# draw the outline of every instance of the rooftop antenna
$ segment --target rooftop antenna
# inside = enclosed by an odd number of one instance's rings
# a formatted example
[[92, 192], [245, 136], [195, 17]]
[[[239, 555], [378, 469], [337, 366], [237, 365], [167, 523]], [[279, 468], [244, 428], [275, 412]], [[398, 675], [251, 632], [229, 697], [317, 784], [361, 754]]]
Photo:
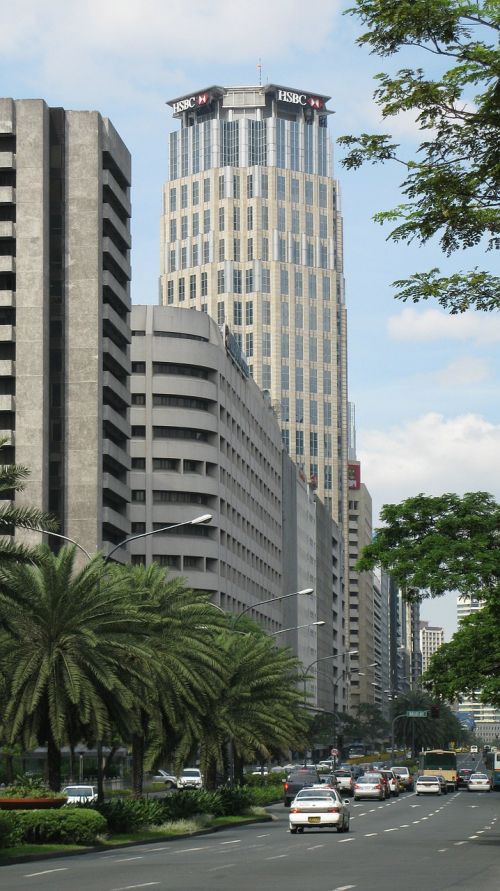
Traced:
[[261, 59], [259, 56], [259, 60], [257, 66], [256, 66], [258, 70], [259, 74], [259, 86], [263, 85], [262, 84], [262, 68]]

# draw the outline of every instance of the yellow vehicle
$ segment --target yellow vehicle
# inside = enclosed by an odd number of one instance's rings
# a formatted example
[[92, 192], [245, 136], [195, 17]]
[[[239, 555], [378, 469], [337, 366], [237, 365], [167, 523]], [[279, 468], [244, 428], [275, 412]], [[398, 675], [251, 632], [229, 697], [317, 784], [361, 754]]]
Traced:
[[457, 756], [455, 751], [449, 750], [437, 750], [427, 750], [421, 755], [420, 771], [420, 775], [434, 775], [438, 774], [442, 775], [445, 779], [448, 789], [456, 790], [457, 786]]

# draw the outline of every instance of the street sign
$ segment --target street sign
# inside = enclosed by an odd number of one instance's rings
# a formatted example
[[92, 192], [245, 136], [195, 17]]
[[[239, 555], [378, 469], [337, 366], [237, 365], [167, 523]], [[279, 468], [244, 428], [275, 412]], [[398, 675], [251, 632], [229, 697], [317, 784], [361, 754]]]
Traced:
[[410, 710], [406, 712], [406, 716], [412, 718], [427, 718], [428, 716], [428, 710]]

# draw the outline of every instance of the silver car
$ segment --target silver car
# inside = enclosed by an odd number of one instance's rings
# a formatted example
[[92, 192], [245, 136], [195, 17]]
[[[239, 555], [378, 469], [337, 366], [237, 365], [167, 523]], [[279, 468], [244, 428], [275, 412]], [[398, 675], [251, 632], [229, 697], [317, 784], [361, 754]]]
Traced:
[[385, 791], [381, 779], [380, 774], [364, 774], [357, 778], [354, 784], [354, 800], [359, 800], [363, 798], [372, 799], [384, 800], [385, 796]]

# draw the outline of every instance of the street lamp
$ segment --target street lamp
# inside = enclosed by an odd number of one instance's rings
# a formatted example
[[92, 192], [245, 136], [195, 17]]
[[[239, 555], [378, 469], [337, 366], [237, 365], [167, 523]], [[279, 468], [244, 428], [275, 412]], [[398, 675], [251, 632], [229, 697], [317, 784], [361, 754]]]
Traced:
[[314, 588], [306, 588], [304, 589], [275, 597], [265, 599], [249, 605], [242, 610], [239, 614], [237, 614], [233, 621], [233, 628], [241, 618], [244, 615], [251, 610], [259, 606], [266, 604], [283, 600], [291, 597], [305, 595], [310, 595], [314, 593]]
[[320, 627], [326, 624], [321, 620], [317, 621], [290, 627], [292, 628], [287, 628], [279, 630], [270, 634], [270, 636], [275, 636], [284, 633], [304, 628], [316, 626]]
[[[322, 661], [332, 660], [346, 656], [351, 656], [355, 655], [359, 652], [356, 650], [352, 651], [344, 651], [340, 653], [322, 657], [311, 662], [304, 671], [303, 678], [303, 691], [304, 707], [306, 706], [307, 690], [306, 688], [308, 671], [315, 665]], [[304, 756], [304, 765], [307, 765], [307, 749]]]

